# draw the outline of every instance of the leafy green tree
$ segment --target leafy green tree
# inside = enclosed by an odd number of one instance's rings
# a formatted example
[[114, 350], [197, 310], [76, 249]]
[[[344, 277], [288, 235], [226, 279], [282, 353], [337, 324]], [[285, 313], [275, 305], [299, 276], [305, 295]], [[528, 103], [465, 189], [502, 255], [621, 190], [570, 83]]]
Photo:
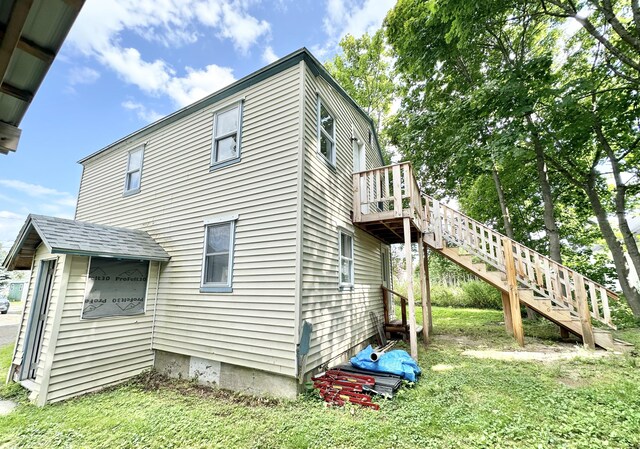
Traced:
[[[596, 217], [599, 230], [611, 253], [620, 285], [635, 314], [640, 316], [640, 294], [628, 281], [629, 272], [624, 255], [626, 250], [636, 266], [640, 267], [637, 241], [629, 231], [626, 216], [631, 203], [637, 200], [640, 159], [638, 155], [638, 91], [631, 65], [615, 48], [633, 48], [619, 43], [623, 36], [606, 10], [612, 8], [617, 15], [624, 14], [625, 8], [602, 3], [594, 22], [614, 28], [615, 33], [599, 32], [613, 43], [614, 48], [587, 31], [566, 42], [562, 34], [561, 19], [549, 11], [548, 4], [516, 0], [495, 0], [478, 3], [459, 0], [399, 0], [386, 19], [388, 38], [397, 55], [397, 65], [403, 84], [403, 108], [390, 127], [395, 142], [411, 159], [425, 164], [422, 171], [430, 178], [426, 184], [459, 197], [495, 168], [502, 185], [496, 192], [503, 219], [507, 216], [504, 205], [517, 202], [508, 199], [509, 188], [504, 181], [506, 170], [517, 175], [525, 191], [532, 180], [530, 167], [535, 167], [538, 193], [529, 200], [539, 200], [551, 258], [560, 261], [561, 240], [575, 242], [575, 249], [588, 246], [587, 242], [575, 237], [581, 233], [575, 223], [587, 216]], [[623, 241], [619, 242], [608, 215], [615, 212]], [[612, 168], [612, 189], [604, 175], [605, 167]], [[628, 30], [637, 33], [631, 22], [617, 20]], [[509, 163], [524, 157], [526, 161], [520, 168]], [[558, 227], [558, 218], [565, 221], [565, 232]], [[637, 10], [635, 3], [625, 11], [635, 14]], [[560, 211], [556, 204], [560, 197], [565, 198]], [[590, 1], [574, 5], [577, 12]], [[561, 0], [553, 6], [560, 9]]]
[[381, 123], [390, 110], [395, 88], [388, 51], [383, 30], [381, 29], [371, 36], [365, 33], [360, 39], [348, 34], [339, 43], [342, 53], [336, 55], [332, 60], [325, 62], [325, 67], [347, 92], [375, 121], [379, 132]]

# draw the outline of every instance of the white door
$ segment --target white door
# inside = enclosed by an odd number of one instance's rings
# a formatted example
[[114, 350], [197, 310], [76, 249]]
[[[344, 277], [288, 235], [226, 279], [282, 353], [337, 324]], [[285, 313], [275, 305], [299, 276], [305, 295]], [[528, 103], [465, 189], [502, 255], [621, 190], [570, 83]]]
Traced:
[[[364, 142], [360, 139], [356, 137], [352, 138], [353, 156], [353, 171], [358, 172], [366, 170], [366, 162]], [[369, 213], [369, 208], [367, 202], [368, 193], [367, 189], [366, 180], [364, 177], [360, 179], [360, 191], [361, 209], [361, 213], [365, 214]]]
[[386, 246], [381, 246], [381, 263], [382, 285], [386, 288], [390, 288], [391, 283], [390, 274], [391, 269], [390, 260], [389, 248]]

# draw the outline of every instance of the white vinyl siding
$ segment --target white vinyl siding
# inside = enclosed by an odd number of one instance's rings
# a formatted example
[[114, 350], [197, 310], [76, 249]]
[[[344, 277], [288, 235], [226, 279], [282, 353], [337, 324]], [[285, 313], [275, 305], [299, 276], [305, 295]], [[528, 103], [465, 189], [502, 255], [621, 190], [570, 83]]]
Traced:
[[54, 402], [124, 381], [153, 366], [153, 353], [151, 349], [151, 340], [153, 316], [156, 295], [155, 288], [158, 272], [158, 262], [150, 262], [146, 296], [147, 305], [145, 314], [141, 315], [98, 318], [90, 320], [81, 319], [88, 269], [89, 257], [81, 256], [67, 256], [67, 263], [71, 264], [53, 360], [47, 394], [47, 401]]
[[[376, 333], [369, 316], [370, 310], [382, 316], [383, 305], [382, 301], [381, 242], [376, 238], [352, 225], [351, 212], [353, 205], [353, 150], [351, 142], [353, 125], [360, 136], [368, 136], [369, 124], [348, 102], [320, 77], [316, 77], [308, 70], [305, 77], [305, 153], [303, 201], [302, 294], [301, 319], [309, 321], [314, 325], [306, 370], [311, 370], [332, 358], [338, 356]], [[335, 169], [318, 156], [317, 102], [318, 94], [335, 115], [336, 155]], [[338, 289], [339, 246], [335, 243], [340, 227], [353, 234], [354, 259], [353, 263], [354, 279], [353, 288]], [[366, 169], [384, 165], [377, 149], [365, 142]]]
[[[298, 337], [295, 332], [295, 287], [296, 255], [297, 189], [299, 101], [299, 69], [297, 65], [272, 76], [214, 105], [203, 108], [146, 136], [144, 188], [139, 194], [124, 200], [118, 193], [119, 180], [114, 166], [126, 159], [126, 148], [122, 146], [111, 149], [85, 162], [76, 219], [145, 230], [171, 255], [171, 261], [162, 266], [153, 343], [153, 348], [291, 376], [295, 376], [296, 367], [295, 346]], [[233, 293], [200, 293], [203, 255], [203, 221], [208, 217], [237, 214], [233, 260]], [[210, 172], [214, 114], [222, 107], [244, 98], [242, 117], [242, 162]]]
[[130, 151], [128, 155], [127, 170], [125, 177], [125, 187], [124, 194], [129, 195], [134, 194], [139, 192], [142, 178], [142, 169], [144, 154], [144, 145]]

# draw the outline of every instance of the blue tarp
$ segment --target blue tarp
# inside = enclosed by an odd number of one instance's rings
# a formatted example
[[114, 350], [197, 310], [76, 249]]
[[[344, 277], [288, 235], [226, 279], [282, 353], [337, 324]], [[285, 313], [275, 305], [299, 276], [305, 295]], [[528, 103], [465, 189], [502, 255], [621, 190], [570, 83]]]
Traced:
[[370, 355], [374, 352], [370, 344], [368, 347], [358, 353], [355, 357], [351, 358], [351, 364], [355, 367], [361, 369], [384, 373], [389, 373], [399, 375], [408, 381], [415, 382], [418, 375], [422, 372], [416, 361], [404, 350], [395, 350], [382, 354], [376, 362], [371, 362]]

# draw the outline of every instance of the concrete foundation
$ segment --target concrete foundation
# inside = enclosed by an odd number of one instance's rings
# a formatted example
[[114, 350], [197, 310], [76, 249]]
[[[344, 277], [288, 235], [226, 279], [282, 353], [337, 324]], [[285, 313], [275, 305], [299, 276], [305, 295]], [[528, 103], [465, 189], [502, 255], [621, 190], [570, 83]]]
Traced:
[[169, 377], [181, 379], [194, 380], [203, 385], [214, 386], [230, 390], [258, 396], [268, 396], [291, 399], [295, 399], [299, 390], [299, 386], [295, 378], [280, 375], [259, 370], [196, 357], [156, 350], [154, 369]]

